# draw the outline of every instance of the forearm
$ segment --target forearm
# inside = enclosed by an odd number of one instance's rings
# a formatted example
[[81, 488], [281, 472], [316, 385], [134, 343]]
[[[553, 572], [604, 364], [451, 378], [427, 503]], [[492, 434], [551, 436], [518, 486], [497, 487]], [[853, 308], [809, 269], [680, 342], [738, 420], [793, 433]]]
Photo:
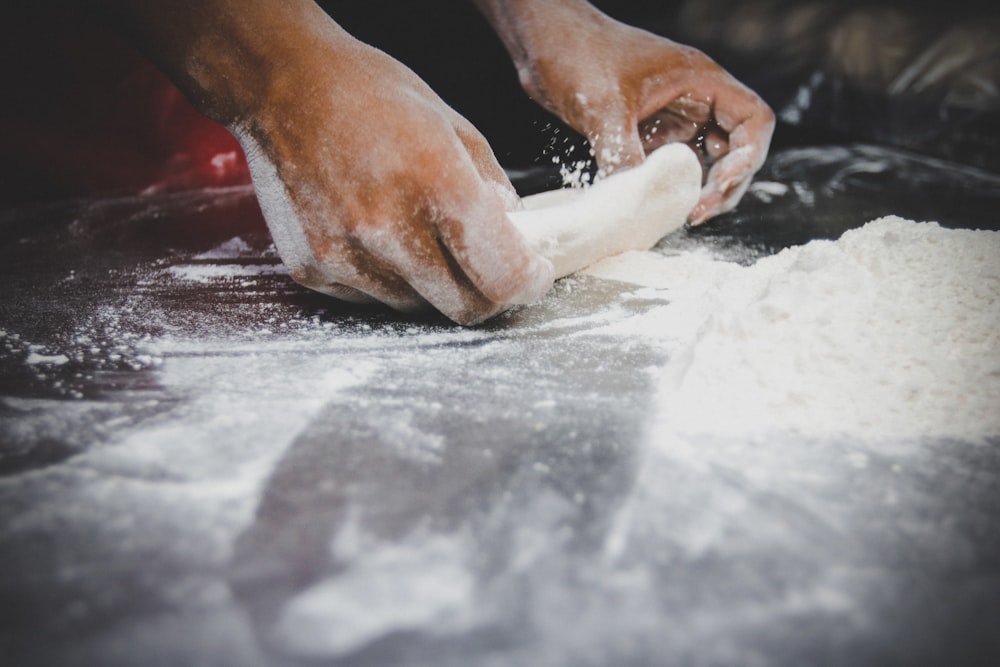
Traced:
[[589, 112], [585, 107], [590, 103], [599, 103], [598, 97], [618, 94], [610, 88], [591, 91], [585, 90], [587, 80], [578, 78], [574, 86], [555, 85], [573, 79], [577, 70], [598, 74], [589, 78], [595, 81], [607, 79], [605, 73], [598, 71], [606, 68], [600, 54], [620, 49], [620, 42], [612, 35], [625, 27], [584, 0], [473, 0], [503, 42], [515, 65], [522, 88], [538, 103], [580, 130], [576, 117]]
[[290, 78], [287, 74], [305, 57], [317, 52], [313, 45], [346, 44], [351, 39], [311, 0], [184, 0], [102, 0], [94, 6], [100, 18], [114, 27], [165, 72], [200, 111], [225, 125], [233, 125], [255, 114], [264, 100]]
[[533, 53], [540, 42], [559, 36], [560, 32], [572, 29], [581, 22], [589, 22], [599, 18], [607, 18], [585, 0], [472, 0], [492, 26], [504, 44], [516, 66], [520, 69], [529, 66], [534, 58]]

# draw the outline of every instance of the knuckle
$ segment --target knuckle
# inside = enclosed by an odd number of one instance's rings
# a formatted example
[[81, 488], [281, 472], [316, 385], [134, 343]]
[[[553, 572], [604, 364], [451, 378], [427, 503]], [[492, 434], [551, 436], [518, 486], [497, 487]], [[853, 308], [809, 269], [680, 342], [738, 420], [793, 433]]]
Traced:
[[761, 100], [760, 101], [760, 108], [761, 106], [760, 114], [766, 126], [770, 128], [774, 127], [776, 123], [776, 115], [771, 107]]

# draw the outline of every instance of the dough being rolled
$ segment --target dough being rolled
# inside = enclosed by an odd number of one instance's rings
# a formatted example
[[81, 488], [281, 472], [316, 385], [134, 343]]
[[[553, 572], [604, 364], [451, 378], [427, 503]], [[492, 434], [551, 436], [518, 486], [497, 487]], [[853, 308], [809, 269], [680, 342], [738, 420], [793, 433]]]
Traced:
[[586, 267], [601, 259], [630, 250], [647, 250], [669, 233], [682, 226], [699, 198], [702, 174], [700, 163], [691, 149], [683, 144], [668, 144], [651, 153], [640, 166], [612, 175], [587, 188], [555, 190], [522, 198], [525, 209], [509, 213], [511, 219], [535, 250], [553, 262], [557, 277], [563, 277]]

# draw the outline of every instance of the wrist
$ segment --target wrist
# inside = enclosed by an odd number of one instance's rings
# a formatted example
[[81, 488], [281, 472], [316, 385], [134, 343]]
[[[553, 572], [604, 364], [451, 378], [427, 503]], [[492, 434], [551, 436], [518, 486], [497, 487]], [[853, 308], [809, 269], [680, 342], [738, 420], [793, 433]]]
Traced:
[[278, 3], [268, 0], [175, 0], [171, 3], [105, 0], [102, 7], [110, 21], [117, 25], [131, 42], [164, 71], [199, 111], [218, 122], [231, 127], [257, 118], [273, 99], [294, 93], [293, 88], [309, 81], [302, 73], [325, 58], [336, 63], [337, 47], [355, 41], [341, 29], [311, 0], [288, 0]]
[[585, 0], [474, 0], [475, 4], [494, 28], [518, 68], [530, 65], [544, 49], [545, 45], [554, 41], [561, 41], [568, 36], [565, 31], [577, 31], [607, 17]]
[[505, 46], [517, 70], [522, 87], [534, 99], [551, 110], [555, 101], [549, 98], [553, 91], [548, 90], [547, 82], [552, 78], [551, 73], [564, 70], [569, 66], [568, 59], [587, 58], [587, 52], [574, 52], [584, 47], [592, 35], [599, 35], [609, 18], [585, 0], [475, 0], [477, 6], [491, 24]]

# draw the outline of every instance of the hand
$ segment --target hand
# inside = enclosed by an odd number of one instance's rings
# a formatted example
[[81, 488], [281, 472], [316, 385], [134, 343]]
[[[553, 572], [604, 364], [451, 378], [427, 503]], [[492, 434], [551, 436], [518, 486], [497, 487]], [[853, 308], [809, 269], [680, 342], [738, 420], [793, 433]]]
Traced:
[[352, 40], [327, 58], [316, 59], [316, 67], [290, 74], [287, 84], [253, 119], [239, 123], [234, 129], [244, 146], [264, 213], [279, 251], [297, 282], [341, 299], [358, 302], [376, 300], [402, 311], [420, 310], [429, 303], [456, 322], [472, 325], [514, 304], [532, 302], [547, 291], [553, 278], [551, 263], [532, 252], [505, 214], [520, 201], [486, 141], [467, 121], [449, 108], [413, 73], [383, 53]]
[[551, 263], [531, 250], [505, 213], [520, 202], [486, 141], [469, 123], [441, 101], [413, 72], [383, 53], [352, 38], [310, 0], [175, 0], [170, 3], [136, 3], [129, 0], [104, 0], [103, 10], [172, 77], [202, 112], [230, 128], [244, 147], [261, 207], [277, 247], [293, 278], [308, 287], [352, 302], [378, 301], [405, 312], [432, 306], [460, 324], [477, 323], [514, 304], [534, 301], [548, 290], [554, 277]]
[[735, 207], [764, 161], [774, 126], [774, 115], [766, 103], [701, 52], [609, 18], [581, 0], [480, 0], [480, 6], [498, 29], [518, 65], [522, 85], [530, 95], [590, 140], [601, 174], [640, 164], [646, 154], [668, 142], [688, 142], [711, 163], [699, 201], [688, 218], [695, 225]]

